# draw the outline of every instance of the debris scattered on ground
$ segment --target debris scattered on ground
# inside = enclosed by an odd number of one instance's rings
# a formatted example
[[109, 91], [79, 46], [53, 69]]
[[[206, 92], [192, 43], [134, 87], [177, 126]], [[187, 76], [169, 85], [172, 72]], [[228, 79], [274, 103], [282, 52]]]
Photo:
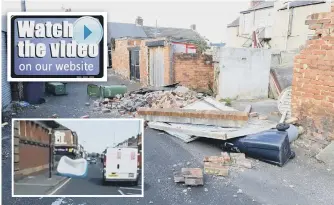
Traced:
[[56, 114], [54, 114], [50, 117], [53, 118], [58, 118], [58, 115]]
[[184, 183], [185, 185], [192, 186], [199, 186], [204, 185], [203, 174], [202, 169], [198, 168], [183, 168], [182, 167], [181, 172], [174, 172], [174, 181], [177, 183]]
[[298, 129], [298, 134], [300, 135], [304, 134], [305, 130], [302, 126], [299, 126]]
[[245, 168], [252, 168], [252, 165], [250, 160], [246, 158], [244, 153], [231, 153], [223, 152], [222, 151], [221, 156], [212, 156], [204, 157], [204, 173], [219, 176], [227, 176], [229, 175], [229, 171], [231, 166], [235, 166]]
[[268, 116], [262, 115], [260, 115], [258, 119], [261, 120], [268, 120]]
[[258, 113], [256, 112], [252, 112], [248, 115], [251, 117], [258, 117]]
[[182, 86], [178, 86], [173, 91], [173, 88], [169, 88], [165, 92], [164, 89], [160, 90], [148, 89], [148, 88], [128, 93], [125, 93], [123, 98], [120, 94], [115, 95], [115, 97], [109, 99], [109, 98], [102, 100], [98, 100], [94, 102], [94, 106], [101, 106], [105, 107], [109, 109], [114, 109], [126, 111], [136, 113], [137, 108], [141, 107], [160, 108], [181, 108], [185, 106], [194, 102], [199, 99], [196, 92], [192, 91], [187, 88]]
[[80, 118], [89, 118], [91, 116], [87, 115], [85, 115]]
[[294, 124], [294, 125], [298, 122], [298, 118], [292, 117], [294, 118], [292, 118], [285, 120], [285, 123], [290, 124]]
[[237, 194], [239, 194], [243, 193], [242, 189], [238, 189]]
[[206, 188], [203, 189], [205, 190], [203, 191], [208, 192], [208, 189]]
[[251, 112], [252, 106], [253, 105], [247, 105], [245, 108], [244, 112], [249, 113]]
[[274, 111], [269, 114], [273, 115], [278, 116], [281, 114], [277, 111]]

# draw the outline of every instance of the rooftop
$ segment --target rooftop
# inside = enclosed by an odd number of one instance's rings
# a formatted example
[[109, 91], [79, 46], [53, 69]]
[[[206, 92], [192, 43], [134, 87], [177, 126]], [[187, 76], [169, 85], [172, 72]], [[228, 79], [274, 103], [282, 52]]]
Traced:
[[239, 12], [244, 14], [246, 13], [250, 13], [250, 12], [258, 10], [263, 9], [274, 7], [274, 1], [265, 1], [253, 7], [246, 10]]
[[239, 25], [239, 21], [240, 17], [239, 17], [234, 20], [234, 21], [227, 25], [228, 29], [230, 27], [238, 27]]
[[[292, 1], [294, 2], [290, 2], [289, 8], [293, 8], [307, 6], [318, 4], [326, 3], [326, 1]], [[278, 10], [283, 10], [287, 9], [287, 5], [286, 5], [280, 9]]]

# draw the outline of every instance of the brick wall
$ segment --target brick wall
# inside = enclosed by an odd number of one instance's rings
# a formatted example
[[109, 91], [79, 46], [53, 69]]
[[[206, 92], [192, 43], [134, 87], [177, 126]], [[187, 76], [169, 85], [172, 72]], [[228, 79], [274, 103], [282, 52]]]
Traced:
[[[213, 57], [208, 55], [190, 54], [174, 54], [173, 61], [173, 66], [174, 72], [175, 82], [180, 82], [180, 84], [199, 91], [209, 91], [213, 87], [214, 73], [213, 65], [211, 62]], [[206, 62], [210, 60], [210, 63]]]
[[127, 42], [130, 40], [126, 39], [121, 39], [119, 40], [115, 40], [115, 50], [112, 51], [112, 67], [114, 71], [118, 74], [119, 74], [128, 79], [130, 78], [130, 74], [129, 63], [130, 65], [129, 58], [129, 49], [128, 51], [129, 44], [133, 43], [133, 41], [131, 42]]
[[18, 120], [14, 122], [14, 162], [15, 178], [23, 176], [32, 174], [43, 170], [48, 168], [49, 160], [49, 138], [48, 129], [33, 121]]
[[300, 121], [305, 127], [307, 132], [307, 136], [317, 141], [334, 140], [334, 132], [333, 128], [334, 122], [334, 8], [332, 3], [332, 8], [331, 12], [325, 13], [319, 13], [310, 15], [305, 22], [311, 30], [316, 30], [313, 39], [307, 41], [304, 49], [295, 57], [292, 87], [292, 112], [294, 116], [298, 117]]

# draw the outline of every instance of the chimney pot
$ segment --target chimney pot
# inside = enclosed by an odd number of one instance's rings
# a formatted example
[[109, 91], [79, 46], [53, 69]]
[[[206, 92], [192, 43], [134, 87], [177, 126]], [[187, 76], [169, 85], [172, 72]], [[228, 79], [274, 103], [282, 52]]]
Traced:
[[193, 24], [189, 27], [193, 30], [196, 30], [196, 26], [197, 25]]
[[138, 26], [143, 26], [143, 21], [142, 17], [138, 16], [135, 21], [135, 24]]

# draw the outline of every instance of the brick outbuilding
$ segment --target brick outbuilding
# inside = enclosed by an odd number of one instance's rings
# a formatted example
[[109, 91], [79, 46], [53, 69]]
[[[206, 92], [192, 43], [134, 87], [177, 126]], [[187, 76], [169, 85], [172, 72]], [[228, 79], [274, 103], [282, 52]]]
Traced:
[[174, 41], [167, 38], [149, 39], [134, 39], [124, 38], [115, 40], [115, 49], [112, 54], [113, 69], [119, 74], [128, 79], [132, 79], [140, 81], [145, 86], [161, 86], [176, 83], [204, 92], [211, 91], [213, 86], [213, 72], [212, 56], [196, 53], [196, 45], [186, 42]]

